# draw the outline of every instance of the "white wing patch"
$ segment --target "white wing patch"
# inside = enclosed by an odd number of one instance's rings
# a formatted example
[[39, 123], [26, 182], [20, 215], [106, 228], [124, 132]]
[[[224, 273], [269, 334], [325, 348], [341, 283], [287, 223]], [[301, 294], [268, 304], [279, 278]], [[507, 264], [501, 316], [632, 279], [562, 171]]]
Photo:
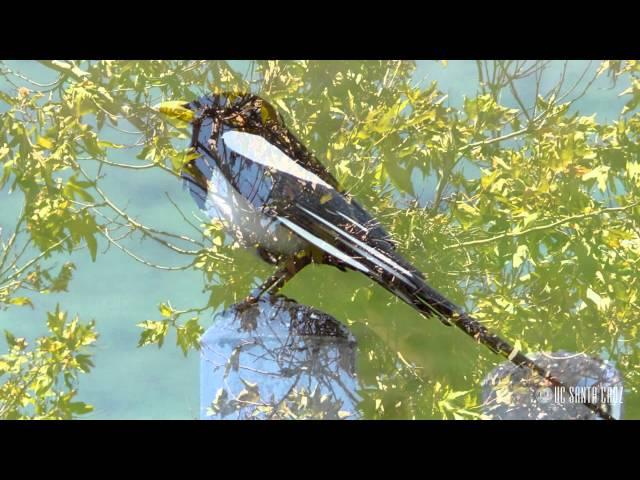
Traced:
[[208, 182], [208, 191], [204, 206], [204, 210], [209, 218], [221, 220], [226, 227], [227, 231], [232, 234], [239, 243], [248, 246], [258, 243], [264, 247], [276, 253], [292, 254], [305, 247], [305, 242], [281, 225], [274, 219], [258, 211], [241, 195], [234, 188], [219, 169], [215, 167]]
[[380, 260], [386, 263], [398, 271], [399, 271], [410, 277], [414, 276], [410, 272], [389, 258], [360, 240], [350, 235], [311, 211], [298, 205], [299, 208], [326, 225], [342, 236], [346, 238]]
[[223, 134], [222, 138], [225, 145], [234, 151], [251, 160], [262, 165], [284, 172], [309, 182], [322, 185], [330, 189], [334, 189], [314, 173], [307, 170], [285, 154], [278, 148], [270, 143], [261, 136], [239, 131], [230, 131]]
[[341, 212], [337, 211], [336, 213], [341, 216], [348, 221], [359, 227], [363, 232], [368, 233], [369, 229], [349, 217]]
[[310, 243], [315, 245], [324, 251], [359, 270], [360, 270], [366, 273], [370, 271], [366, 266], [345, 254], [325, 241], [317, 237], [301, 227], [285, 218], [281, 217], [277, 217], [283, 224], [294, 232], [299, 235]]

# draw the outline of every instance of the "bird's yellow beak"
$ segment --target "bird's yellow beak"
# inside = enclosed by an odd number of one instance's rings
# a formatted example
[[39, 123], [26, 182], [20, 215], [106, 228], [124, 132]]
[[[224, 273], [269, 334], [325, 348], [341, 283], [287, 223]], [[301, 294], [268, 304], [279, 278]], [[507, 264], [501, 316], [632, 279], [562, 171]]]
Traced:
[[156, 104], [153, 109], [161, 113], [170, 119], [188, 123], [194, 119], [195, 113], [186, 106], [189, 102], [181, 101], [169, 101]]

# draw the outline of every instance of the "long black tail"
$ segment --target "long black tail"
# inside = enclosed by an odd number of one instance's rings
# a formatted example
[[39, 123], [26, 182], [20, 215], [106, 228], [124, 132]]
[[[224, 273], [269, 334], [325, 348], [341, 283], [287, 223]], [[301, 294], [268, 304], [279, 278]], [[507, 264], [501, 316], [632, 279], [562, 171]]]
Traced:
[[[304, 206], [297, 204], [296, 214], [288, 218], [277, 217], [285, 226], [321, 250], [340, 265], [360, 271], [403, 300], [426, 317], [436, 317], [447, 325], [455, 325], [479, 343], [521, 367], [529, 368], [540, 375], [554, 386], [564, 388], [563, 383], [500, 337], [490, 332], [481, 323], [427, 284], [423, 275], [395, 251], [394, 247], [384, 238], [377, 239], [369, 232], [369, 237], [355, 236], [354, 225], [362, 230], [370, 230], [352, 219], [358, 213], [353, 211], [355, 203], [342, 202], [336, 210], [346, 212], [350, 215], [343, 215], [349, 222], [346, 227], [330, 215], [338, 215], [328, 208], [313, 210], [313, 205]], [[615, 419], [599, 406], [585, 401], [586, 406], [603, 418], [611, 420]]]
[[[373, 269], [369, 276], [385, 288], [399, 297], [426, 317], [436, 317], [446, 324], [456, 326], [476, 341], [520, 367], [531, 369], [548, 381], [551, 385], [561, 388], [566, 388], [562, 381], [512, 346], [509, 342], [492, 333], [476, 319], [434, 289], [427, 285], [422, 274], [412, 267], [396, 253], [387, 252], [387, 256], [392, 257], [393, 263], [401, 265], [404, 271], [395, 275]], [[584, 401], [584, 405], [604, 419], [609, 420], [615, 419], [599, 405]], [[411, 274], [407, 275], [408, 270]]]

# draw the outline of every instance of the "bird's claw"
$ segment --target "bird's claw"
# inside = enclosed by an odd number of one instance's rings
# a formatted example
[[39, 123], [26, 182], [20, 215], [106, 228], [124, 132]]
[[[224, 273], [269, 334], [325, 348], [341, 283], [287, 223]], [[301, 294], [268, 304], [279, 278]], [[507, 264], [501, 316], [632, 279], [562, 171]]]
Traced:
[[250, 308], [251, 308], [256, 305], [259, 300], [259, 296], [258, 295], [250, 294], [250, 295], [246, 297], [240, 302], [236, 305], [236, 310], [242, 313], [243, 312]]

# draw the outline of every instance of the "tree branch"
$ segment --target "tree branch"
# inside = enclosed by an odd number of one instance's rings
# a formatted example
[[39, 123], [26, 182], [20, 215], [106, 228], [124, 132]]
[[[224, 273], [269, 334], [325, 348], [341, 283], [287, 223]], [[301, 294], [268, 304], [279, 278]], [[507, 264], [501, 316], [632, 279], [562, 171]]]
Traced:
[[489, 243], [506, 238], [512, 238], [517, 237], [531, 233], [554, 228], [558, 226], [575, 220], [579, 220], [600, 215], [603, 214], [624, 211], [640, 205], [640, 201], [623, 207], [614, 207], [606, 208], [593, 212], [568, 217], [549, 224], [534, 227], [520, 231], [512, 231], [503, 233], [486, 239], [482, 239], [465, 242], [454, 245], [445, 246], [443, 250], [446, 250], [463, 247], [480, 245]]

